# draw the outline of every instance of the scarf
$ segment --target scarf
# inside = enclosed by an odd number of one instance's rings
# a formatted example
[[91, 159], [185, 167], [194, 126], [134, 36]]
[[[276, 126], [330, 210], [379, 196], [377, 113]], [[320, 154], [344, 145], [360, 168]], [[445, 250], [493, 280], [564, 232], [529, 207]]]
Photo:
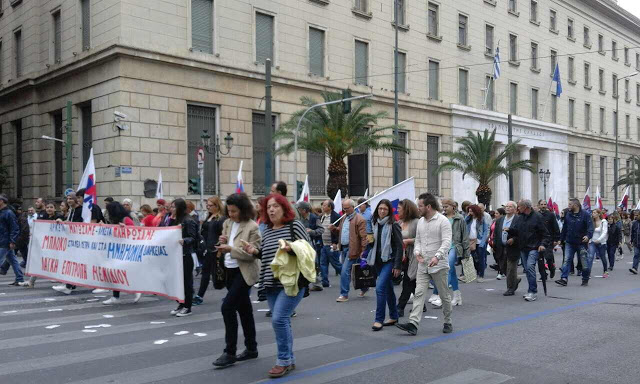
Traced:
[[[389, 216], [382, 219], [377, 219], [377, 225], [373, 226], [374, 243], [367, 257], [367, 264], [371, 266], [375, 265], [377, 251], [377, 247], [381, 245], [381, 259], [383, 263], [387, 262], [389, 260], [391, 252], [391, 230], [392, 224], [387, 225], [389, 220]], [[378, 232], [381, 227], [382, 229], [381, 240], [381, 244], [378, 244]]]

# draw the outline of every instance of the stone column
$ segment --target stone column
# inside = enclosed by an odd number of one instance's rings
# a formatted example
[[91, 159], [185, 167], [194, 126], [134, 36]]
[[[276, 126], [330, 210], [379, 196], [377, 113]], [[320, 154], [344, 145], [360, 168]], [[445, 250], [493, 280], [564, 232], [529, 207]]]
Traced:
[[[525, 199], [531, 199], [532, 193], [531, 194], [532, 183], [532, 179], [533, 175], [527, 170], [522, 170], [518, 172], [520, 173], [519, 182], [518, 189], [517, 187], [518, 194], [515, 196], [516, 200]], [[530, 160], [530, 150], [531, 148], [527, 146], [520, 147], [520, 160]]]

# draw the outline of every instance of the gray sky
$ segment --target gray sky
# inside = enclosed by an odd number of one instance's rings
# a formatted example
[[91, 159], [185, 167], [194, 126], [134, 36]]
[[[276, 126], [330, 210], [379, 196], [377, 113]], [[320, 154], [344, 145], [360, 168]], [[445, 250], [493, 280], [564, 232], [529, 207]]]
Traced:
[[640, 1], [636, 0], [618, 0], [618, 4], [625, 9], [636, 16], [640, 18]]

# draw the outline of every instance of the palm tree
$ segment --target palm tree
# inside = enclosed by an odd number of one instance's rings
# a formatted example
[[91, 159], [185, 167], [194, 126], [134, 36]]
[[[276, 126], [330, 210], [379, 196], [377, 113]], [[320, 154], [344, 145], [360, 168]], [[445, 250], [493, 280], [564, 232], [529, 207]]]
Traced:
[[[369, 113], [364, 111], [373, 104], [368, 99], [354, 104], [352, 111], [346, 115], [341, 103], [316, 108], [307, 113], [298, 133], [298, 149], [325, 154], [329, 159], [327, 190], [328, 196], [334, 196], [340, 188], [344, 197], [348, 194], [347, 169], [344, 160], [349, 154], [355, 151], [384, 150], [396, 150], [409, 153], [408, 149], [393, 142], [393, 136], [390, 131], [394, 129], [394, 125], [382, 127], [377, 126], [378, 120], [388, 117], [386, 112]], [[274, 140], [284, 140], [289, 142], [279, 147], [276, 153], [289, 154], [294, 151], [294, 133], [299, 120], [306, 109], [318, 103], [309, 97], [301, 97], [301, 103], [305, 108], [294, 113], [292, 117], [275, 132]], [[340, 100], [342, 97], [339, 93], [323, 92], [322, 96], [325, 102]]]
[[463, 179], [467, 174], [479, 183], [476, 193], [479, 202], [489, 206], [492, 193], [489, 183], [501, 175], [508, 177], [510, 171], [525, 170], [536, 173], [533, 160], [522, 160], [503, 165], [502, 163], [517, 151], [518, 140], [506, 145], [504, 150], [494, 155], [497, 144], [495, 140], [496, 132], [495, 128], [490, 134], [487, 128], [482, 136], [479, 132], [475, 134], [467, 130], [467, 136], [458, 138], [454, 141], [462, 147], [454, 151], [439, 152], [439, 157], [448, 157], [447, 161], [439, 165], [436, 172], [453, 171], [461, 172]]
[[620, 186], [632, 186], [640, 183], [640, 155], [632, 155], [630, 162], [630, 168], [628, 167], [623, 168], [619, 171], [624, 172], [621, 176], [620, 174], [618, 179], [612, 187], [612, 190]]

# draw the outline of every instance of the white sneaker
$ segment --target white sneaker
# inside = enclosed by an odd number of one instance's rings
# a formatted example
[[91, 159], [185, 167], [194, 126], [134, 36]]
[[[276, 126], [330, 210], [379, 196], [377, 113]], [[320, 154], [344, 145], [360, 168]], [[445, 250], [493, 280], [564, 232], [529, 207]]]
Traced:
[[428, 287], [428, 288], [433, 290], [434, 288], [434, 287], [433, 283], [429, 282]]
[[176, 312], [176, 317], [184, 317], [189, 316], [192, 314], [191, 309], [186, 308], [182, 308], [177, 314]]
[[500, 273], [498, 273], [496, 277], [497, 280], [501, 280], [506, 277], [504, 276], [506, 275], [503, 275]]
[[525, 295], [524, 299], [529, 302], [535, 301], [537, 299], [537, 295], [533, 293], [527, 293], [527, 295]]
[[439, 299], [439, 295], [433, 294], [432, 294], [428, 300], [428, 303], [432, 303], [437, 299]]
[[453, 306], [457, 306], [462, 305], [462, 303], [461, 292], [458, 290], [454, 291], [453, 292], [453, 298], [451, 304]]
[[34, 284], [31, 283], [31, 281], [26, 281], [24, 282], [19, 282], [18, 285], [22, 287], [33, 288], [34, 288]]
[[178, 313], [184, 308], [183, 305], [180, 304], [178, 307], [170, 312], [171, 315], [176, 315]]
[[97, 288], [92, 291], [93, 294], [99, 294], [109, 292], [109, 290], [105, 289], [101, 289]]
[[105, 305], [109, 305], [118, 304], [120, 303], [120, 299], [115, 297], [112, 297], [102, 302]]
[[480, 277], [477, 277], [476, 282], [478, 283], [482, 283], [484, 282], [484, 278]]
[[134, 303], [136, 303], [141, 299], [142, 295], [141, 293], [137, 293], [135, 294]]
[[435, 308], [441, 308], [442, 306], [442, 301], [440, 297], [438, 296], [437, 295], [437, 299], [431, 302], [432, 306]]
[[67, 288], [65, 284], [61, 285], [54, 286], [51, 288], [58, 292], [65, 293], [63, 294], [70, 295], [71, 293], [71, 289]]

